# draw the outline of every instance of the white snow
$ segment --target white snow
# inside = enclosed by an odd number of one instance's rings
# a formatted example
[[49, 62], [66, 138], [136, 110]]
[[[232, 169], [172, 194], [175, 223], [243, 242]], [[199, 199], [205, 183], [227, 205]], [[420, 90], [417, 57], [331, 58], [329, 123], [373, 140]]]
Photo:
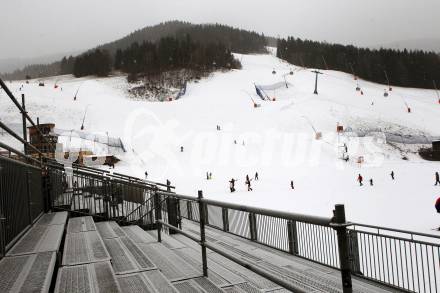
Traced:
[[[148, 170], [148, 179], [163, 182], [168, 178], [177, 188], [177, 192], [196, 196], [197, 190], [203, 190], [205, 197], [255, 206], [330, 217], [334, 204], [345, 203], [349, 221], [434, 233], [431, 229], [440, 225], [440, 217], [434, 209], [434, 202], [440, 195], [440, 187], [434, 187], [434, 171], [440, 171], [440, 163], [423, 161], [417, 154], [405, 153], [409, 160], [404, 162], [400, 151], [382, 142], [380, 135], [350, 138], [336, 133], [337, 124], [354, 129], [385, 129], [392, 132], [434, 136], [440, 136], [440, 108], [435, 91], [416, 89], [393, 88], [388, 98], [383, 97], [385, 86], [360, 80], [356, 82], [351, 75], [333, 71], [325, 71], [319, 77], [319, 95], [313, 95], [315, 75], [307, 70], [290, 65], [271, 55], [236, 55], [243, 65], [243, 69], [224, 73], [216, 73], [198, 83], [188, 83], [187, 94], [179, 100], [170, 102], [149, 102], [130, 99], [126, 91], [128, 87], [125, 77], [91, 78], [74, 79], [71, 75], [45, 79], [46, 87], [38, 87], [37, 81], [7, 83], [18, 98], [22, 92], [26, 94], [27, 108], [34, 119], [38, 116], [41, 122], [55, 122], [57, 128], [79, 130], [86, 107], [88, 108], [84, 125], [86, 131], [113, 137], [121, 137], [128, 152], [118, 156], [122, 161], [116, 165], [115, 171], [141, 177]], [[4, 92], [0, 91], [0, 113], [2, 121], [12, 124], [21, 122], [20, 115]], [[275, 102], [263, 101], [255, 94], [254, 83], [268, 85], [282, 82], [284, 74], [290, 87], [267, 91], [268, 96], [277, 98]], [[253, 192], [247, 192], [244, 183], [246, 174], [252, 177], [257, 170], [261, 180], [252, 182]], [[341, 146], [345, 141], [348, 146], [351, 161], [346, 163], [341, 160]], [[238, 179], [236, 193], [229, 193], [229, 180], [233, 177]], [[315, 134], [310, 124], [323, 135], [323, 140], [314, 140]], [[360, 187], [356, 180], [359, 173], [365, 178], [364, 186]], [[0, 134], [1, 142], [11, 143], [12, 139]], [[366, 162], [361, 165], [354, 161], [362, 155]], [[249, 94], [262, 107], [254, 108]], [[73, 96], [81, 84], [77, 101], [73, 101]], [[205, 180], [208, 171], [213, 173], [213, 180]], [[397, 179], [393, 182], [389, 175], [393, 169]], [[364, 94], [354, 91], [358, 82]], [[374, 186], [369, 186], [369, 178], [374, 178]], [[295, 190], [290, 189], [291, 179], [295, 185]], [[62, 89], [53, 87], [56, 80]], [[412, 112], [408, 113], [405, 103], [411, 107]], [[216, 125], [220, 125], [222, 130], [216, 131]], [[287, 74], [293, 69], [294, 75]]]

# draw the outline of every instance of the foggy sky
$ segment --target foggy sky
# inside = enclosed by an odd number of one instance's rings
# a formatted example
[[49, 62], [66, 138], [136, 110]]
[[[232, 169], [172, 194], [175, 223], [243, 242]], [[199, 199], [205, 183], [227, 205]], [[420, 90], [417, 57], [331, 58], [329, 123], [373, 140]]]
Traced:
[[140, 28], [169, 20], [182, 20], [197, 23], [212, 23], [216, 22], [261, 32], [268, 35], [285, 37], [289, 35], [316, 40], [364, 46], [375, 46], [403, 40], [424, 39], [440, 39], [440, 0], [262, 0], [94, 0], [0, 0], [0, 59], [16, 57], [33, 57], [88, 49], [105, 42], [112, 41]]

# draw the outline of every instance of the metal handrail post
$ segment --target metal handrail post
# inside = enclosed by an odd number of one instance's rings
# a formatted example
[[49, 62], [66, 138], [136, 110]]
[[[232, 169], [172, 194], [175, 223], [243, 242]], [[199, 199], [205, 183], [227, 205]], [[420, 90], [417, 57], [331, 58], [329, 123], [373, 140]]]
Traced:
[[160, 222], [162, 213], [161, 202], [160, 196], [157, 192], [157, 190], [155, 190], [154, 197], [155, 211], [155, 215], [157, 228], [157, 232], [158, 242], [161, 242], [161, 230], [162, 226]]
[[335, 205], [334, 215], [333, 220], [331, 225], [333, 226], [337, 233], [338, 245], [340, 265], [341, 275], [342, 281], [343, 293], [352, 293], [353, 291], [352, 287], [351, 266], [349, 252], [349, 246], [347, 228], [344, 205]]
[[4, 257], [6, 253], [6, 249], [5, 248], [6, 244], [5, 235], [5, 227], [4, 222], [6, 221], [6, 217], [3, 213], [4, 203], [4, 199], [2, 195], [3, 190], [2, 183], [3, 170], [4, 166], [0, 165], [0, 258]]
[[202, 201], [203, 197], [203, 193], [200, 189], [200, 191], [198, 191], [198, 200], [200, 219], [199, 224], [200, 222], [200, 234], [201, 240], [200, 240], [202, 252], [203, 275], [203, 276], [207, 277], [208, 275], [207, 259], [205, 229], [205, 220], [206, 216], [205, 209], [205, 205]]

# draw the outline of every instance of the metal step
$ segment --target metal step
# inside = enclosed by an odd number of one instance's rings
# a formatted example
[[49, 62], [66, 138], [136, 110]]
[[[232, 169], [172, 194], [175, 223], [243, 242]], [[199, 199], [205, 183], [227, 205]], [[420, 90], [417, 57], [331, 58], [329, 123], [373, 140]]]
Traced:
[[112, 265], [116, 274], [125, 274], [153, 269], [157, 268], [155, 266], [147, 256], [127, 237], [121, 237], [119, 238], [113, 238], [105, 239], [104, 242], [110, 254], [112, 261]]
[[165, 277], [159, 270], [153, 270], [145, 272], [125, 275], [120, 275], [116, 277], [119, 283], [121, 288], [123, 288], [124, 292], [129, 293], [151, 292], [166, 293], [177, 293], [177, 290], [175, 288]]
[[172, 284], [177, 288], [178, 292], [183, 293], [201, 292], [202, 293], [220, 293], [225, 292], [224, 290], [218, 287], [206, 278], [202, 277], [191, 279], [175, 282]]
[[49, 288], [51, 283], [56, 260], [56, 252], [43, 252], [41, 253], [20, 256], [8, 257], [3, 258], [0, 262], [0, 292], [49, 292]]
[[68, 213], [66, 212], [55, 212], [51, 213], [47, 213], [42, 216], [37, 222], [36, 225], [65, 225], [65, 224], [67, 220]]
[[[232, 284], [242, 283], [246, 281], [243, 278], [224, 267], [220, 265], [213, 261], [209, 260], [208, 263], [208, 279], [218, 286], [221, 287], [228, 286]], [[174, 252], [184, 259], [187, 262], [197, 269], [198, 271], [202, 271], [202, 266], [201, 249], [196, 250], [186, 247], [182, 249], [175, 249]]]
[[75, 233], [91, 231], [96, 231], [96, 227], [93, 218], [90, 216], [86, 216], [84, 217], [80, 217], [70, 218], [68, 224], [67, 229], [67, 233]]
[[107, 221], [105, 222], [100, 222], [96, 223], [96, 226], [100, 234], [103, 239], [108, 239], [112, 238], [125, 237], [126, 235], [119, 225], [115, 222], [113, 221]]
[[110, 256], [98, 232], [96, 231], [88, 231], [90, 232], [71, 233], [67, 233], [65, 241], [63, 258], [62, 263], [63, 266], [69, 265], [68, 266], [81, 264], [85, 264], [89, 263], [106, 261], [110, 260]]
[[7, 254], [7, 256], [12, 256], [23, 255], [42, 252], [55, 252], [59, 250], [60, 245], [64, 230], [64, 225], [34, 225], [14, 246]]
[[169, 280], [173, 281], [178, 280], [190, 278], [201, 275], [201, 272], [196, 271], [195, 269], [178, 256], [171, 250], [167, 248], [160, 243], [154, 243], [150, 244], [138, 244], [139, 248], [144, 252]]
[[145, 244], [153, 243], [157, 242], [157, 238], [155, 238], [138, 226], [132, 225], [133, 226], [128, 226], [122, 227], [122, 229], [129, 238], [134, 242], [138, 244], [142, 243]]
[[117, 282], [112, 268], [109, 262], [100, 262], [96, 263], [73, 266], [63, 267], [59, 270], [55, 288], [55, 293], [87, 292], [117, 293], [125, 291], [120, 289], [119, 283]]
[[[166, 246], [167, 248], [172, 249], [177, 249], [186, 247], [186, 245], [175, 239], [166, 233], [162, 233], [161, 236], [162, 244]], [[157, 232], [156, 230], [152, 230], [150, 231], [145, 231], [145, 233], [148, 233], [152, 239], [153, 238], [157, 243]]]

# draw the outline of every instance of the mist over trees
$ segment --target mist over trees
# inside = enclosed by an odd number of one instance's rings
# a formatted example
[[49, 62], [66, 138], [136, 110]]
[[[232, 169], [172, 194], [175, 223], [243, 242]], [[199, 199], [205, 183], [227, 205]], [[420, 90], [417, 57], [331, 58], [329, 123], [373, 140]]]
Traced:
[[193, 41], [200, 43], [204, 45], [215, 42], [220, 42], [233, 52], [246, 54], [253, 53], [262, 53], [266, 51], [267, 39], [263, 34], [231, 27], [226, 25], [216, 24], [192, 24], [188, 22], [176, 21], [169, 21], [153, 26], [144, 28], [136, 31], [130, 34], [125, 37], [115, 41], [98, 47], [98, 48], [107, 50], [114, 56], [118, 49], [123, 50], [129, 47], [136, 42], [140, 44], [146, 41], [155, 43], [165, 37], [174, 37], [180, 39], [184, 38], [189, 34]]
[[[213, 62], [212, 51], [216, 51], [221, 49], [215, 47], [221, 44], [224, 51], [242, 53], [262, 53], [266, 52], [266, 47], [267, 39], [264, 35], [219, 24], [209, 24], [195, 25], [187, 22], [175, 21], [170, 21], [136, 31], [120, 39], [110, 43], [99, 46], [96, 49], [90, 50], [76, 57], [64, 57], [61, 61], [46, 65], [30, 66], [2, 76], [7, 79], [24, 79], [27, 75], [33, 78], [65, 74], [73, 74], [76, 76], [84, 76], [84, 74], [99, 75], [94, 73], [99, 65], [90, 62], [92, 69], [85, 68], [88, 61], [92, 62], [94, 52], [98, 49], [102, 52], [107, 52], [112, 59], [110, 64], [114, 66], [114, 61], [118, 60], [117, 52], [126, 50], [136, 43], [140, 46], [144, 43], [155, 44], [155, 46], [161, 46], [167, 50], [174, 50], [159, 44], [164, 39], [172, 38], [176, 42], [184, 44], [188, 35], [191, 35], [191, 43], [199, 48], [192, 53], [192, 63], [201, 65]], [[173, 59], [172, 66], [179, 66], [187, 61], [179, 57]], [[221, 54], [216, 53], [218, 60], [218, 65], [223, 63]], [[123, 71], [138, 71], [134, 66], [129, 69], [123, 68]], [[163, 60], [161, 62], [162, 70], [168, 66]], [[179, 54], [184, 53], [184, 49], [179, 48]], [[199, 53], [208, 55], [198, 57]], [[229, 62], [233, 68], [234, 66], [233, 62]], [[75, 63], [78, 63], [74, 72]], [[104, 73], [100, 72], [99, 77]], [[153, 71], [158, 69], [154, 67]], [[133, 58], [133, 61], [138, 58]]]
[[440, 86], [440, 56], [433, 52], [399, 50], [385, 49], [373, 50], [365, 48], [359, 48], [349, 45], [348, 46], [297, 39], [291, 37], [278, 40], [277, 47], [277, 57], [299, 66], [322, 69], [327, 69], [341, 71], [354, 74], [360, 78], [378, 83], [387, 84], [386, 73], [391, 84], [396, 86], [426, 88], [433, 88], [433, 80]]

